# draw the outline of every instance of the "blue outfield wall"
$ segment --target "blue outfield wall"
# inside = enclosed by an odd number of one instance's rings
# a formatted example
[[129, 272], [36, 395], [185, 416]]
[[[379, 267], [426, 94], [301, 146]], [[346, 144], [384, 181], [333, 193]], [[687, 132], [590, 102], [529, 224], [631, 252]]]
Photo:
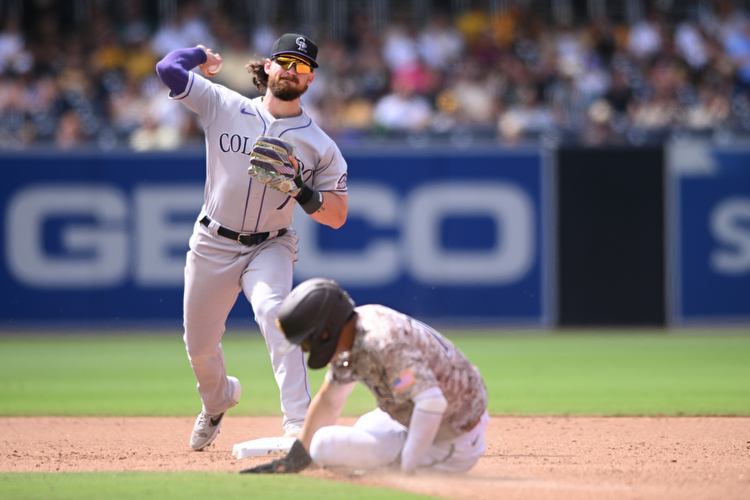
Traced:
[[670, 213], [669, 218], [671, 252], [669, 257], [671, 284], [668, 305], [671, 325], [750, 323], [750, 147], [720, 147], [697, 144], [675, 144], [668, 151]]
[[[294, 225], [300, 240], [295, 282], [316, 276], [332, 277], [348, 289], [357, 303], [382, 303], [426, 321], [443, 323], [552, 326], [553, 304], [550, 197], [551, 171], [540, 150], [493, 150], [466, 152], [343, 151], [349, 165], [349, 221], [338, 231], [320, 225], [297, 208]], [[115, 326], [181, 324], [183, 270], [187, 243], [204, 197], [205, 159], [201, 152], [173, 154], [98, 153], [0, 154], [4, 180], [0, 188], [0, 203], [4, 215], [0, 240], [4, 253], [0, 270], [0, 330], [32, 326]], [[230, 316], [230, 324], [255, 327], [250, 306], [241, 295]]]

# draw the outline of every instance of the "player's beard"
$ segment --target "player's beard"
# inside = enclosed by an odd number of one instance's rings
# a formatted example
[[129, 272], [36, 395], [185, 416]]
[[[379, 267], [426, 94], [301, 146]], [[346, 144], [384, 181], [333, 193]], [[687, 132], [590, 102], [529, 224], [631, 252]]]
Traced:
[[288, 102], [293, 101], [301, 97], [307, 90], [309, 83], [302, 87], [299, 86], [298, 80], [290, 79], [285, 79], [288, 83], [284, 84], [279, 74], [274, 78], [269, 78], [268, 87], [273, 95], [280, 100]]

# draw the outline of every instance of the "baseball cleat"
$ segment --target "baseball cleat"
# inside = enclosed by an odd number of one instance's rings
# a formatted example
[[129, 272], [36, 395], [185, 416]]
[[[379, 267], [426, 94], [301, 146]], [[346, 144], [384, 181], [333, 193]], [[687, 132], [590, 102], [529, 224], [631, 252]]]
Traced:
[[[200, 451], [210, 445], [215, 439], [218, 436], [225, 412], [218, 414], [208, 414], [204, 409], [199, 415], [195, 423], [191, 438], [190, 445], [193, 450]], [[238, 403], [241, 392], [241, 387], [237, 378], [233, 377], [227, 377], [233, 388], [231, 408]]]
[[213, 415], [209, 414], [202, 410], [196, 421], [191, 437], [190, 446], [196, 451], [200, 451], [209, 446], [219, 433], [220, 428], [224, 413]]

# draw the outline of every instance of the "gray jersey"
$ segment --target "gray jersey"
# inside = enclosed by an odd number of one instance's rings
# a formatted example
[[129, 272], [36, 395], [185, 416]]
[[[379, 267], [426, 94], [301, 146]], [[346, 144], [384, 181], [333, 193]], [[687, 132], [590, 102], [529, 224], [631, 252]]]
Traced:
[[358, 318], [354, 343], [347, 357], [338, 358], [331, 362], [325, 380], [331, 384], [345, 384], [356, 380], [367, 386], [376, 398], [378, 406], [401, 424], [408, 426], [414, 406], [413, 397], [429, 387], [439, 386], [448, 402], [448, 406], [435, 441], [451, 439], [471, 428], [485, 412], [487, 404], [487, 392], [480, 373], [454, 345], [430, 327], [406, 315], [380, 305], [366, 305], [355, 308]]
[[181, 101], [200, 116], [205, 130], [207, 153], [207, 178], [204, 196], [204, 213], [222, 225], [239, 232], [266, 232], [291, 226], [295, 201], [288, 196], [252, 180], [248, 174], [249, 156], [255, 140], [261, 134], [282, 138], [296, 147], [295, 156], [301, 160], [305, 182], [319, 191], [327, 191], [347, 195], [347, 165], [335, 143], [321, 130], [303, 110], [301, 115], [291, 118], [275, 119], [263, 106], [261, 97], [250, 99], [236, 92], [211, 82], [195, 72], [191, 72], [185, 92], [169, 98]]

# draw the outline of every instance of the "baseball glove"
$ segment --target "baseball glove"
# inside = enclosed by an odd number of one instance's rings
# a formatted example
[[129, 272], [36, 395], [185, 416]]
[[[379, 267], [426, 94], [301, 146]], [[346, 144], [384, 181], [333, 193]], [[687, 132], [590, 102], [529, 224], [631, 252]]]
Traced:
[[271, 462], [240, 471], [240, 473], [266, 474], [281, 473], [296, 473], [301, 471], [308, 467], [312, 461], [309, 455], [300, 441], [296, 440], [293, 444], [290, 450], [286, 456], [280, 459]]
[[299, 193], [303, 184], [299, 169], [294, 167], [290, 159], [294, 152], [294, 145], [282, 139], [264, 135], [260, 135], [253, 146], [251, 153], [250, 166], [248, 170], [248, 175], [271, 188], [294, 197]]

